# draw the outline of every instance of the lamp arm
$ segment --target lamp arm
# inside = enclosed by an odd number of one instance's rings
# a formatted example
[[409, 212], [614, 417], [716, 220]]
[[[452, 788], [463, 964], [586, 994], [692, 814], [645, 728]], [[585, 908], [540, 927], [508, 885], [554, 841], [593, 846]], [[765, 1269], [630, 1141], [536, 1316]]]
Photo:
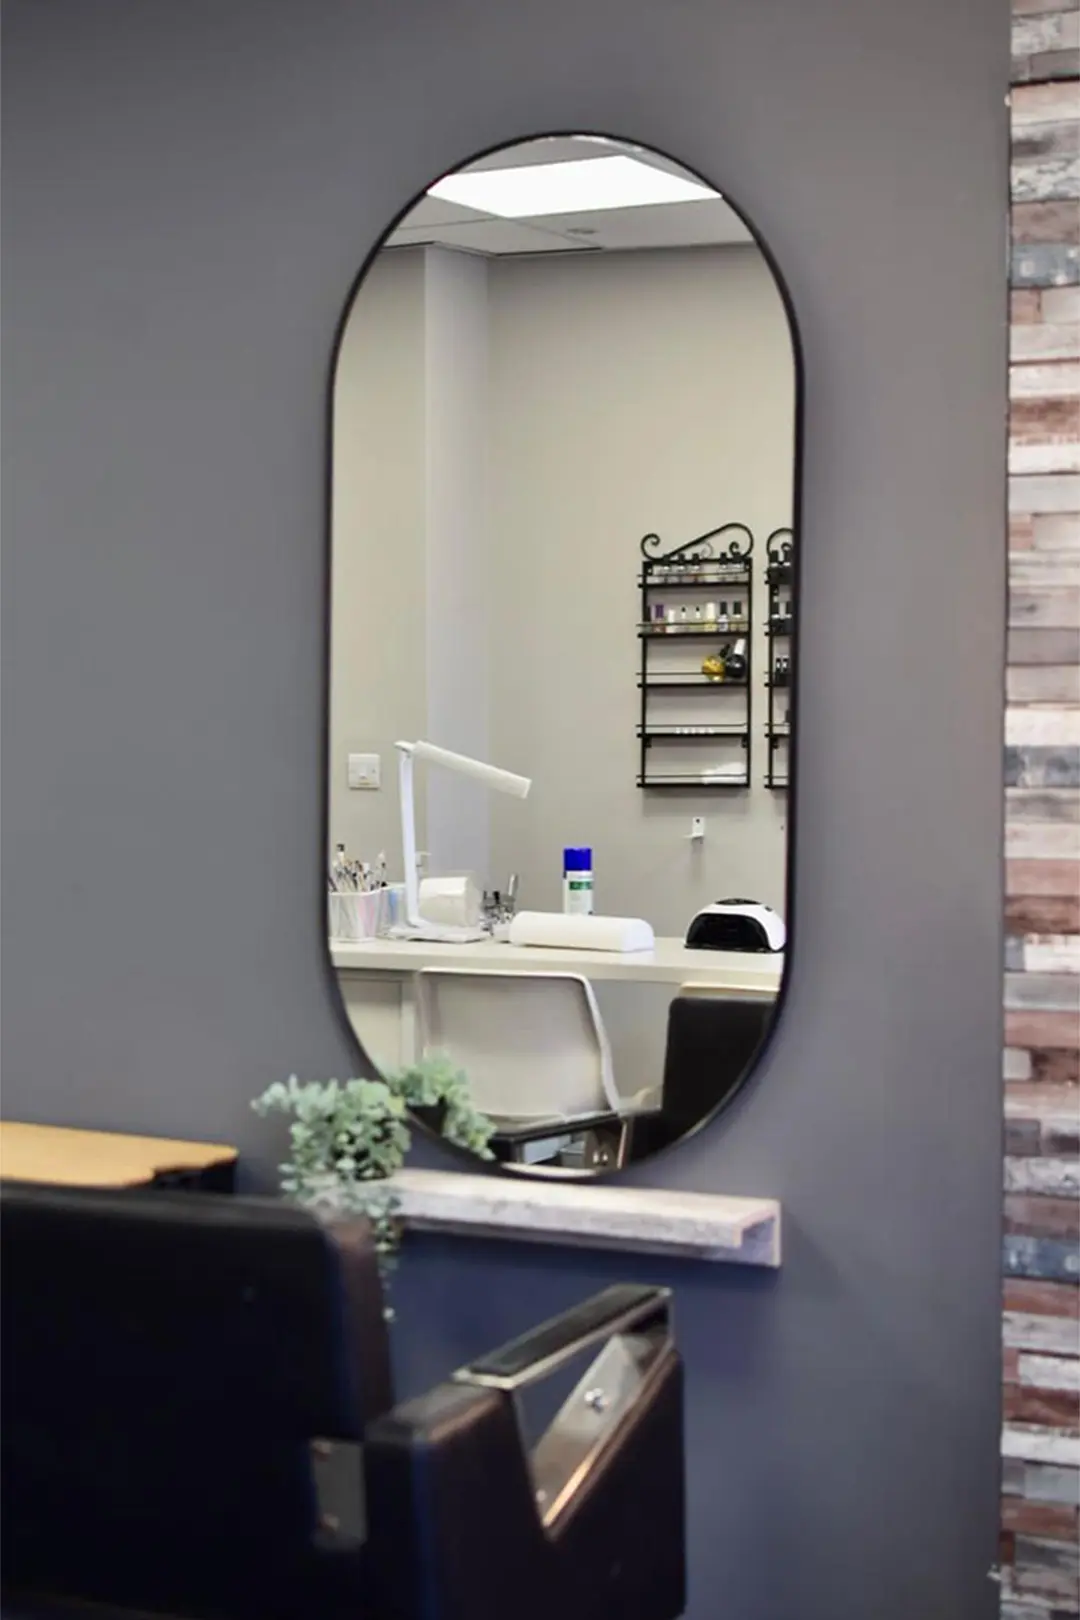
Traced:
[[399, 757], [399, 787], [402, 845], [404, 865], [406, 925], [418, 930], [424, 926], [419, 909], [419, 882], [417, 862], [414, 775], [415, 758], [419, 758], [480, 781], [497, 790], [521, 798], [526, 797], [531, 787], [530, 779], [423, 741], [410, 742], [398, 740], [395, 744]]

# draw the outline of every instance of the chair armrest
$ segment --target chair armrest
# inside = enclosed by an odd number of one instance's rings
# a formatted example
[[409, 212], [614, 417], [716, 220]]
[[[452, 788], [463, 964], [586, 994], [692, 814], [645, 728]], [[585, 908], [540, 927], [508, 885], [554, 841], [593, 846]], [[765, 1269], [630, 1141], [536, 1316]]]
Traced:
[[513, 1391], [549, 1375], [586, 1348], [617, 1333], [661, 1330], [667, 1335], [670, 1327], [670, 1290], [649, 1285], [615, 1284], [454, 1373], [455, 1382]]
[[[561, 1620], [675, 1620], [684, 1608], [684, 1528], [681, 1364], [671, 1338], [667, 1290], [626, 1285], [611, 1288], [459, 1371], [452, 1380], [374, 1422], [366, 1432], [365, 1457], [369, 1557], [381, 1604], [397, 1620], [548, 1620], [556, 1612]], [[524, 1443], [516, 1396], [523, 1387], [563, 1367], [570, 1358], [603, 1341], [604, 1346], [531, 1453]]]

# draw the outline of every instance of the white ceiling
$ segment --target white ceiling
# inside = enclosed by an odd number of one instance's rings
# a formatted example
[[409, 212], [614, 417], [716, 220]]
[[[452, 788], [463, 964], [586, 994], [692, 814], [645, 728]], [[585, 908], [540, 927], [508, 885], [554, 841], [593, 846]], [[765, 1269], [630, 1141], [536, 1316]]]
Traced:
[[[488, 257], [558, 252], [613, 251], [684, 246], [748, 244], [754, 240], [737, 214], [718, 195], [708, 200], [506, 220], [457, 204], [426, 196], [408, 213], [384, 245], [388, 247], [439, 245]], [[622, 143], [582, 137], [552, 137], [521, 143], [467, 165], [463, 172], [565, 161], [623, 152], [650, 166], [678, 174], [685, 173], [680, 166], [651, 151]]]

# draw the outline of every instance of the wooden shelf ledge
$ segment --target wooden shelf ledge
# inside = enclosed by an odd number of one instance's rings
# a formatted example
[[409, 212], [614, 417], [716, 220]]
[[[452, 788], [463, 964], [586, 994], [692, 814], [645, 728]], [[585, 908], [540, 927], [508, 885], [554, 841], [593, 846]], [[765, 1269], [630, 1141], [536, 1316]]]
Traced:
[[587, 1179], [548, 1180], [533, 1176], [405, 1169], [391, 1180], [407, 1228], [475, 1236], [618, 1250], [774, 1268], [779, 1267], [781, 1255], [781, 1208], [777, 1200], [600, 1184]]

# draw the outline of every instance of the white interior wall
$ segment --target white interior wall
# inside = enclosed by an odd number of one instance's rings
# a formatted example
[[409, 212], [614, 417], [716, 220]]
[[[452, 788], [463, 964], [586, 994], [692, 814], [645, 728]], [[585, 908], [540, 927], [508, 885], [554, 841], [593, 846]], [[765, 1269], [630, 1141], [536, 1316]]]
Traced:
[[[692, 913], [707, 900], [735, 892], [784, 908], [786, 795], [765, 788], [765, 536], [791, 519], [795, 379], [786, 319], [768, 268], [755, 248], [712, 248], [488, 261], [436, 248], [386, 253], [368, 276], [347, 327], [335, 397], [334, 555], [331, 834], [365, 857], [384, 847], [401, 870], [393, 738], [419, 735], [534, 777], [529, 801], [507, 800], [443, 772], [429, 772], [418, 794], [419, 838], [437, 872], [472, 868], [491, 886], [520, 873], [523, 904], [546, 909], [560, 905], [561, 849], [569, 842], [594, 846], [600, 910], [646, 916], [659, 934], [682, 934]], [[671, 547], [727, 520], [745, 522], [757, 535], [753, 782], [748, 790], [643, 792], [637, 786], [639, 541], [653, 530]], [[620, 1086], [629, 1093], [657, 1080], [662, 1062], [668, 992], [659, 987], [598, 986]], [[348, 792], [345, 757], [350, 748], [383, 754], [382, 792]], [[673, 720], [742, 709], [740, 693], [691, 696]], [[704, 845], [687, 840], [692, 814], [707, 817]]]
[[[353, 855], [371, 860], [384, 849], [396, 871], [401, 868], [395, 738], [424, 736], [427, 715], [426, 570], [427, 454], [424, 251], [404, 250], [378, 258], [368, 273], [346, 324], [334, 383], [333, 407], [330, 794], [330, 842], [344, 841]], [[384, 783], [378, 792], [348, 790], [346, 772], [349, 751], [380, 753]], [[417, 796], [421, 840], [425, 800]]]
[[[426, 722], [422, 735], [442, 746], [485, 760], [490, 758], [488, 637], [488, 355], [487, 260], [433, 247], [425, 255], [426, 587]], [[426, 770], [427, 846], [432, 872], [475, 871], [484, 878], [489, 872], [490, 791], [478, 783], [443, 770]]]
[[[588, 843], [594, 850], [598, 910], [646, 917], [661, 935], [681, 934], [701, 903], [733, 893], [784, 908], [786, 796], [764, 787], [765, 674], [769, 648], [763, 632], [765, 536], [791, 520], [795, 374], [786, 320], [771, 274], [757, 249], [737, 247], [497, 260], [490, 267], [492, 487], [492, 628], [491, 741], [499, 758], [512, 747], [519, 768], [535, 779], [524, 809], [492, 805], [493, 859], [500, 870], [512, 861], [522, 873], [525, 903], [545, 909], [559, 906], [562, 846]], [[653, 530], [671, 547], [733, 519], [756, 534], [754, 731], [752, 786], [747, 790], [642, 792], [637, 786], [639, 701], [637, 685], [640, 539]], [[743, 698], [736, 691], [663, 698], [673, 722], [740, 720]], [[694, 813], [707, 817], [704, 845], [686, 839]], [[694, 743], [693, 765], [707, 761], [711, 748]]]
[[[492, 804], [492, 854], [498, 870], [514, 864], [522, 873], [523, 903], [545, 909], [559, 907], [563, 845], [592, 845], [599, 911], [646, 917], [659, 934], [681, 936], [700, 905], [725, 895], [751, 896], [784, 911], [787, 795], [765, 788], [766, 673], [771, 648], [765, 635], [765, 536], [792, 519], [795, 373], [786, 318], [770, 273], [757, 248], [705, 248], [493, 262], [490, 270], [492, 489], [491, 741], [497, 759], [513, 747], [517, 767], [535, 780], [525, 805]], [[752, 781], [747, 790], [645, 792], [637, 787], [639, 565], [641, 536], [655, 530], [667, 549], [730, 520], [746, 523], [756, 536]], [[660, 1081], [670, 992], [662, 986], [597, 984], [597, 997], [610, 1035], [617, 1084], [626, 1095]], [[655, 722], [739, 721], [744, 697], [736, 691], [666, 696], [650, 710]], [[710, 744], [688, 744], [682, 755], [695, 769], [710, 756]], [[687, 840], [694, 814], [707, 818], [704, 844]], [[726, 744], [717, 760], [739, 758]]]

